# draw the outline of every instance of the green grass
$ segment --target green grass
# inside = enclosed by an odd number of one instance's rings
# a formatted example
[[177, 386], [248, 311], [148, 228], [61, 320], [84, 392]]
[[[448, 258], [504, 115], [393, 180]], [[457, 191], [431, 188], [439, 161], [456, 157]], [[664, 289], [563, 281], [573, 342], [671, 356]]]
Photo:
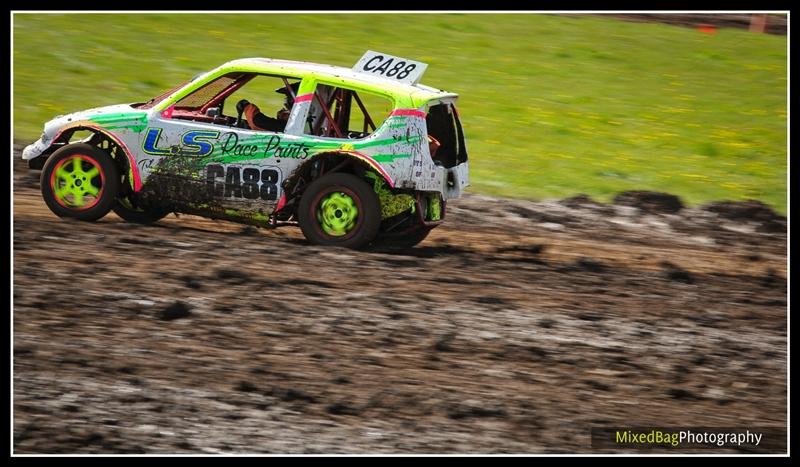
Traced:
[[671, 192], [692, 204], [721, 199], [760, 199], [785, 214], [787, 203], [787, 38], [724, 28], [714, 35], [674, 26], [624, 22], [607, 18], [540, 15], [341, 14], [315, 15], [202, 14], [184, 15], [62, 15], [18, 14], [14, 16], [14, 137], [27, 142], [38, 137], [43, 123], [55, 115], [107, 104], [143, 100], [229, 59], [254, 56], [293, 59], [350, 66], [369, 48], [430, 63], [422, 82], [461, 94], [459, 106], [468, 140], [474, 192], [539, 199], [586, 193], [603, 201], [624, 190], [641, 189]]

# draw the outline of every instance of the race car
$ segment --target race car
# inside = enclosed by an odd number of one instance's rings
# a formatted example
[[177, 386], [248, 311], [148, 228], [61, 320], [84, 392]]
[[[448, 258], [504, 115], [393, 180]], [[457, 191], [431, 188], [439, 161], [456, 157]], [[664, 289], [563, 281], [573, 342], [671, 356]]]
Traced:
[[[107, 106], [56, 117], [45, 124], [41, 139], [26, 147], [22, 155], [31, 169], [41, 170], [41, 193], [46, 204], [57, 216], [95, 222], [112, 210], [127, 222], [153, 223], [170, 213], [184, 213], [266, 227], [297, 224], [311, 243], [359, 248], [381, 241], [408, 247], [418, 244], [445, 218], [447, 200], [458, 197], [469, 183], [468, 157], [461, 122], [455, 104], [459, 95], [418, 84], [427, 64], [368, 50], [352, 68], [265, 58], [247, 58], [230, 61], [146, 102]], [[261, 112], [277, 97], [284, 100], [274, 119]]]

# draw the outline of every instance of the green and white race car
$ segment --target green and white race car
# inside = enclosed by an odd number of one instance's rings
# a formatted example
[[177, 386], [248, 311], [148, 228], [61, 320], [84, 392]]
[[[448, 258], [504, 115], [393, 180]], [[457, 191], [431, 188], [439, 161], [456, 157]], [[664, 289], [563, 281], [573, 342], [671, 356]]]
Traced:
[[[298, 225], [311, 243], [359, 248], [384, 239], [391, 245], [413, 246], [444, 220], [447, 199], [458, 197], [470, 182], [464, 134], [455, 105], [458, 95], [418, 84], [427, 64], [368, 50], [353, 68], [261, 58], [238, 59], [224, 64], [146, 102], [108, 106], [60, 116], [46, 123], [41, 138], [24, 149], [23, 157], [32, 169], [41, 170], [41, 189], [45, 203], [56, 215], [94, 222], [112, 210], [127, 221], [143, 223], [155, 222], [171, 212], [192, 214], [261, 226]], [[273, 106], [280, 109], [274, 118], [259, 111]]]

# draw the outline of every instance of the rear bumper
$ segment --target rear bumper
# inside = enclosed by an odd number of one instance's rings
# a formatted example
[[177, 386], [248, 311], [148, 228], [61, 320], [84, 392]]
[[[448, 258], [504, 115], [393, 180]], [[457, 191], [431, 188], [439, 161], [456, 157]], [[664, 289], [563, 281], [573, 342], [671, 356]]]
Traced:
[[460, 197], [465, 188], [469, 185], [469, 169], [468, 162], [464, 162], [446, 170], [445, 177], [445, 182], [443, 192], [443, 198], [446, 199], [456, 198]]

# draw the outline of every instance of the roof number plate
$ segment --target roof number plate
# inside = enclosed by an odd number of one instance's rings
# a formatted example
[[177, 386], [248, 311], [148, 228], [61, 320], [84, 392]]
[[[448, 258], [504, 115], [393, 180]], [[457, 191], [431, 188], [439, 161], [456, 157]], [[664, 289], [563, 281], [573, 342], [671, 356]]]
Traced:
[[428, 64], [369, 50], [363, 55], [353, 68], [354, 71], [390, 79], [409, 84], [414, 84], [418, 83]]

